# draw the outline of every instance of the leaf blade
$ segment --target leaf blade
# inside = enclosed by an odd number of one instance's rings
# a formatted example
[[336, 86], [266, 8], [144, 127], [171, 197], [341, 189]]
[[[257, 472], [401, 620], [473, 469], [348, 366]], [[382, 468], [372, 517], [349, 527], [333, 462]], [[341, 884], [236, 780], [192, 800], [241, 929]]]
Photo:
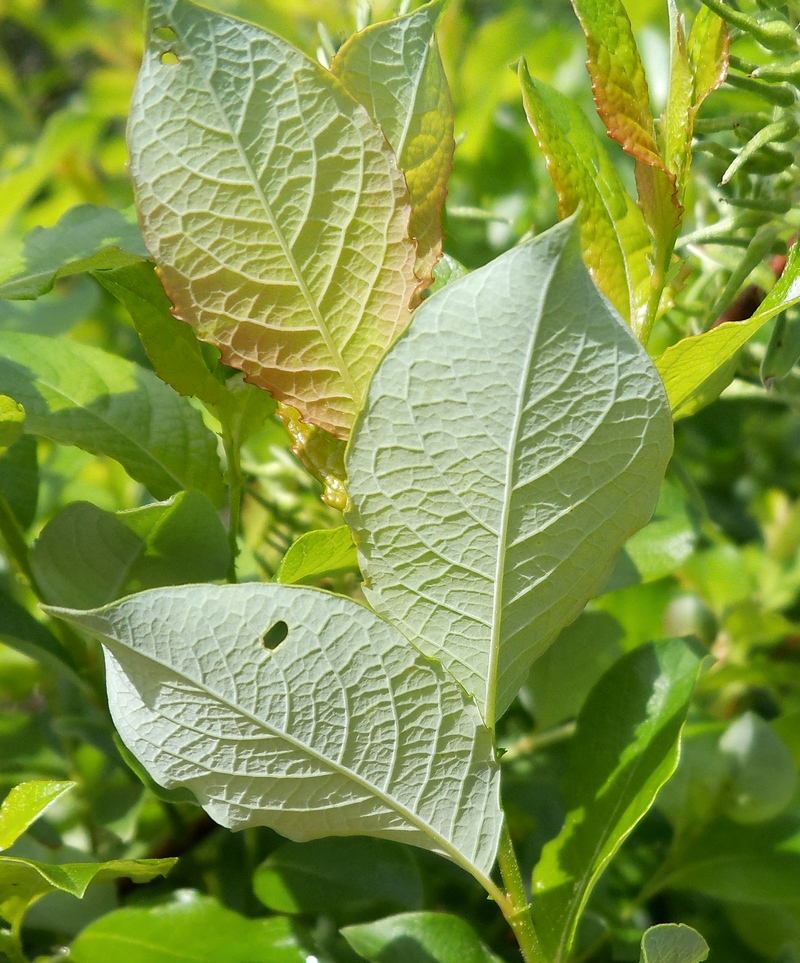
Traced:
[[0, 850], [5, 850], [54, 802], [77, 783], [72, 782], [62, 782], [42, 780], [35, 780], [18, 785], [12, 788], [0, 807]]

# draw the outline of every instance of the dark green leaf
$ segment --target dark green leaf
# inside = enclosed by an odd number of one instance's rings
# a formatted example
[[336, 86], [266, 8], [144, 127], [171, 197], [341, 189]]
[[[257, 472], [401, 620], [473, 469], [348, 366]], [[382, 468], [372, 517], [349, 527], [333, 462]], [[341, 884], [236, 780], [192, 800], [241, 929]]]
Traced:
[[38, 501], [39, 477], [36, 439], [31, 436], [23, 436], [4, 451], [0, 451], [0, 491], [22, 530], [27, 530], [35, 519]]
[[484, 946], [469, 925], [460, 918], [443, 913], [421, 912], [394, 916], [372, 923], [346, 927], [341, 932], [355, 951], [372, 963], [499, 963], [498, 959]]
[[0, 590], [0, 641], [57, 671], [65, 671], [74, 676], [77, 669], [72, 657], [47, 628], [35, 619], [26, 609], [5, 593]]

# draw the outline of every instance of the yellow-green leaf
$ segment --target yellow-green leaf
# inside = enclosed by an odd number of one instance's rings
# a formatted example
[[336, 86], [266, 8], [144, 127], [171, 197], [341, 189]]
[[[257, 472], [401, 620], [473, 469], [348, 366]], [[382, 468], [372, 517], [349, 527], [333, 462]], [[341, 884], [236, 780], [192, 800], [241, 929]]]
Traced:
[[0, 394], [0, 449], [8, 448], [17, 441], [22, 434], [25, 417], [24, 407], [9, 396]]

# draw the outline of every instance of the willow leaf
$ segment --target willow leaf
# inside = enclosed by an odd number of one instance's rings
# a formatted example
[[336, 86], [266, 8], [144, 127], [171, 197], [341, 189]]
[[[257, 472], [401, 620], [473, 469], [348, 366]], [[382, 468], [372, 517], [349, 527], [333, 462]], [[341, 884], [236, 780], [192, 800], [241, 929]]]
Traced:
[[418, 282], [413, 273], [414, 246], [408, 236], [410, 204], [404, 179], [381, 131], [332, 75], [284, 41], [252, 25], [213, 12], [184, 0], [151, 0], [147, 48], [134, 95], [129, 126], [131, 168], [145, 241], [159, 267], [162, 281], [178, 315], [219, 348], [224, 361], [245, 371], [249, 380], [300, 410], [305, 419], [345, 438], [370, 377], [385, 348], [409, 320], [409, 302]]
[[452, 284], [423, 303], [405, 335], [394, 345], [378, 368], [349, 446], [346, 461], [351, 508], [347, 514], [365, 577], [364, 591], [375, 610], [446, 667], [477, 700], [490, 727], [510, 703], [535, 659], [608, 578], [622, 543], [651, 517], [672, 445], [671, 421], [660, 378], [631, 331], [596, 290], [583, 265], [573, 221], [567, 221]]
[[409, 230], [418, 245], [415, 272], [425, 285], [431, 284], [433, 268], [441, 255], [442, 237], [442, 214], [455, 146], [453, 134], [453, 107], [444, 69], [434, 35], [435, 26], [444, 6], [444, 0], [432, 0], [410, 14], [372, 25], [351, 37], [339, 50], [331, 65], [332, 71], [381, 127], [395, 152], [408, 184], [412, 206]]
[[107, 680], [112, 717], [124, 743], [164, 788], [187, 787], [215, 820], [230, 829], [265, 824], [297, 842], [332, 835], [370, 835], [407, 842], [451, 857], [493, 890], [488, 874], [494, 861], [501, 820], [491, 734], [482, 724], [477, 709], [436, 663], [421, 657], [393, 627], [354, 601], [316, 590], [273, 584], [157, 588], [95, 611], [53, 610], [61, 617], [101, 637], [106, 647]]

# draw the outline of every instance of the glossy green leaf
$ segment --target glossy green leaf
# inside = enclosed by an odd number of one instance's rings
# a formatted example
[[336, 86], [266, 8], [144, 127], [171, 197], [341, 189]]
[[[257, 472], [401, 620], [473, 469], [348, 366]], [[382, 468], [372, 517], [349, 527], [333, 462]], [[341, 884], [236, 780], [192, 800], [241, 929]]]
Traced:
[[136, 882], [146, 882], [168, 873], [177, 861], [176, 859], [127, 859], [98, 863], [48, 864], [20, 858], [0, 855], [0, 916], [12, 925], [12, 929], [17, 930], [27, 909], [42, 896], [54, 891], [62, 891], [80, 899], [91, 882], [105, 882], [121, 878], [131, 879]]
[[245, 371], [249, 379], [300, 410], [305, 419], [345, 438], [379, 357], [409, 319], [409, 302], [418, 282], [413, 272], [414, 246], [407, 234], [410, 205], [406, 184], [386, 140], [364, 110], [330, 73], [282, 40], [254, 26], [182, 0], [153, 0], [149, 7], [148, 40], [128, 123], [131, 167], [145, 239], [176, 313], [221, 350], [223, 361]]
[[[656, 363], [664, 382], [675, 418], [689, 416], [715, 399], [733, 377], [735, 369], [723, 367], [730, 363], [739, 349], [770, 319], [800, 300], [800, 245], [793, 245], [783, 273], [756, 312], [748, 320], [722, 323], [708, 331], [684, 339], [666, 350]], [[718, 376], [720, 372], [726, 375], [723, 379]]]
[[71, 782], [64, 782], [41, 780], [35, 780], [18, 785], [11, 789], [0, 807], [0, 850], [8, 849], [48, 807], [77, 783]]
[[432, 0], [410, 14], [374, 24], [354, 35], [340, 48], [332, 62], [331, 69], [355, 99], [364, 105], [375, 122], [380, 126], [393, 149], [407, 181], [412, 206], [409, 233], [417, 242], [416, 275], [426, 284], [430, 283], [432, 269], [441, 255], [442, 233], [442, 211], [447, 191], [447, 182], [452, 168], [455, 143], [453, 135], [453, 108], [446, 76], [434, 35], [436, 23], [444, 7], [444, 0]]
[[659, 874], [658, 882], [659, 889], [693, 890], [716, 899], [762, 905], [800, 903], [800, 823], [795, 815], [784, 815], [764, 823], [745, 825], [726, 820], [718, 820], [691, 840], [690, 845], [675, 855]]
[[73, 445], [95, 454], [106, 455], [119, 461], [132, 477], [146, 486], [156, 498], [165, 498], [182, 489], [198, 489], [208, 495], [215, 504], [221, 503], [223, 484], [214, 435], [204, 426], [201, 415], [153, 374], [124, 359], [82, 344], [27, 334], [0, 331], [0, 392], [6, 393], [24, 406], [26, 412], [25, 431], [61, 444]]
[[60, 616], [101, 637], [105, 645], [109, 701], [114, 722], [123, 740], [162, 787], [187, 786], [216, 821], [232, 829], [265, 824], [298, 842], [330, 835], [363, 834], [398, 840], [448, 855], [491, 888], [487, 877], [494, 861], [501, 818], [491, 735], [482, 725], [477, 710], [437, 664], [420, 657], [394, 628], [354, 601], [315, 590], [272, 584], [245, 584], [237, 586], [192, 586], [151, 590], [103, 609], [85, 612], [56, 610]]
[[49, 291], [58, 278], [78, 273], [119, 267], [137, 262], [149, 257], [134, 217], [117, 210], [86, 204], [71, 209], [51, 228], [36, 227], [25, 237], [23, 251], [14, 258], [0, 265], [0, 297], [10, 299], [34, 299]]
[[87, 502], [71, 502], [47, 523], [31, 551], [31, 565], [46, 601], [54, 605], [77, 608], [93, 608], [140, 590], [165, 585], [211, 581], [225, 578], [229, 560], [228, 536], [216, 510], [204, 494], [195, 491], [180, 493], [168, 501], [115, 513], [105, 511]]
[[358, 560], [350, 529], [345, 525], [334, 529], [312, 531], [304, 534], [294, 542], [285, 555], [273, 581], [283, 584], [309, 584], [326, 577], [340, 574], [347, 571], [357, 570]]
[[151, 263], [141, 263], [109, 271], [96, 272], [95, 278], [126, 307], [154, 370], [162, 380], [184, 396], [195, 396], [212, 406], [225, 401], [225, 388], [211, 373], [205, 363], [196, 334], [190, 326], [173, 316], [170, 303]]
[[69, 957], [77, 963], [180, 963], [304, 963], [310, 958], [301, 945], [290, 922], [284, 918], [248, 919], [224, 907], [213, 897], [179, 889], [168, 904], [144, 907], [128, 907], [108, 913], [85, 928], [71, 946]]
[[334, 916], [344, 907], [363, 906], [375, 903], [399, 909], [417, 909], [423, 902], [422, 880], [416, 864], [408, 849], [390, 841], [363, 837], [338, 838], [334, 837], [305, 843], [286, 843], [273, 852], [257, 869], [253, 878], [254, 892], [271, 911], [282, 913], [328, 913]]
[[36, 517], [39, 489], [39, 476], [37, 442], [33, 436], [24, 435], [4, 451], [0, 450], [0, 496], [4, 498], [9, 508], [23, 531], [28, 529]]
[[13, 445], [22, 435], [25, 418], [24, 408], [13, 399], [5, 395], [0, 395], [0, 451]]
[[341, 932], [354, 950], [371, 963], [499, 963], [499, 959], [487, 949], [469, 925], [458, 917], [442, 913], [421, 912], [396, 915], [371, 923], [345, 927]]
[[418, 308], [413, 325], [381, 362], [349, 446], [346, 461], [351, 508], [345, 516], [353, 531], [369, 603], [427, 653], [440, 660], [478, 702], [490, 727], [509, 705], [535, 659], [607, 581], [621, 544], [650, 518], [672, 443], [672, 427], [658, 375], [635, 338], [596, 290], [583, 265], [572, 222], [568, 221], [443, 289]]
[[659, 790], [677, 767], [681, 731], [702, 662], [702, 651], [687, 640], [673, 639], [640, 646], [613, 665], [597, 683], [581, 710], [565, 773], [563, 792], [567, 813], [563, 829], [544, 849], [533, 876], [533, 912], [541, 942], [553, 963], [567, 960], [578, 922], [596, 880], [632, 830], [650, 808]]
[[532, 78], [523, 62], [519, 68], [525, 110], [545, 159], [559, 199], [560, 217], [570, 215], [582, 204], [581, 239], [584, 259], [596, 284], [637, 332], [641, 329], [650, 292], [650, 267], [648, 261], [651, 242], [641, 211], [627, 192], [607, 152], [579, 107], [554, 89]]
[[702, 936], [693, 928], [683, 924], [660, 924], [648, 929], [642, 937], [640, 963], [702, 963], [708, 956], [709, 948]]

